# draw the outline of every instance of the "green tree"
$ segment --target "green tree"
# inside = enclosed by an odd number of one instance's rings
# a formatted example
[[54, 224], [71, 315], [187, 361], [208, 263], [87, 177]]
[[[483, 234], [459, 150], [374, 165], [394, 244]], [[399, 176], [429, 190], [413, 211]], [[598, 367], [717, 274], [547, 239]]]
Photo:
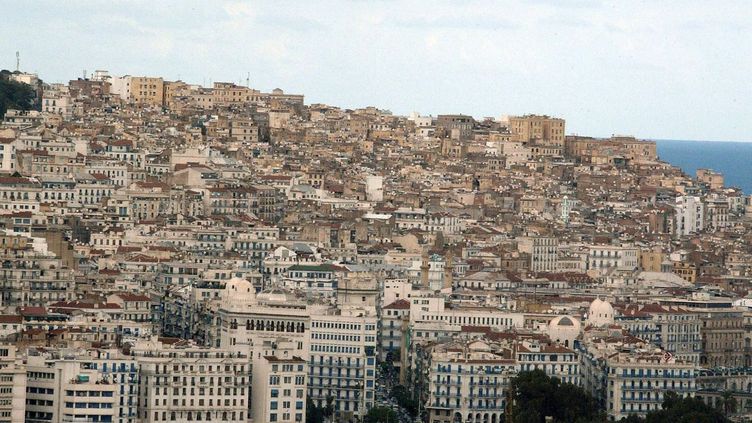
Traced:
[[390, 393], [392, 398], [394, 398], [399, 405], [408, 411], [409, 414], [414, 417], [417, 415], [418, 409], [418, 404], [413, 395], [408, 389], [408, 388], [402, 385], [397, 385], [392, 388]]
[[[712, 407], [706, 404], [700, 398], [682, 397], [673, 392], [666, 392], [661, 410], [654, 410], [647, 413], [644, 419], [633, 415], [619, 421], [625, 423], [661, 423], [665, 422], [678, 423], [728, 423], [731, 421], [726, 418], [721, 410]], [[729, 396], [729, 403], [732, 404], [733, 397]], [[720, 408], [724, 408], [723, 403]]]
[[733, 397], [733, 393], [730, 391], [724, 391], [721, 396], [718, 406], [719, 410], [723, 412], [724, 416], [727, 417], [737, 412], [737, 400]]
[[306, 423], [324, 423], [327, 419], [333, 415], [334, 410], [333, 401], [333, 397], [329, 396], [326, 400], [326, 405], [321, 407], [316, 405], [312, 399], [308, 398], [306, 402]]
[[389, 422], [398, 423], [398, 419], [397, 415], [394, 411], [389, 408], [385, 407], [372, 407], [368, 412], [364, 418], [364, 423], [385, 423]]
[[29, 85], [10, 80], [3, 75], [0, 79], [0, 117], [3, 117], [8, 109], [30, 110], [34, 106], [35, 92], [33, 88]]
[[571, 384], [563, 383], [557, 378], [548, 377], [542, 370], [534, 370], [519, 373], [512, 381], [510, 387], [513, 401], [512, 410], [513, 422], [522, 423], [543, 423], [547, 417], [553, 418], [554, 422], [600, 422], [606, 420], [605, 414], [600, 409], [595, 399], [581, 388]]

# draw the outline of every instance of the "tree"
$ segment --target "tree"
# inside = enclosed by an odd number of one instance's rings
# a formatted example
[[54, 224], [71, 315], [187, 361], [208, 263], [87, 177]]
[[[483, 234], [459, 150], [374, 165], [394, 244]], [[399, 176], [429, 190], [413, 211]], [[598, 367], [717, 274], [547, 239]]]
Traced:
[[510, 387], [513, 401], [512, 410], [513, 422], [526, 423], [545, 422], [547, 417], [552, 417], [554, 422], [598, 422], [607, 420], [604, 414], [600, 409], [595, 399], [581, 388], [568, 383], [563, 383], [557, 378], [548, 377], [542, 370], [534, 370], [519, 373], [512, 381]]
[[389, 408], [385, 407], [372, 407], [368, 412], [364, 418], [364, 423], [384, 423], [391, 422], [398, 423], [398, 419], [397, 415], [394, 411]]
[[737, 400], [733, 397], [733, 393], [730, 391], [724, 391], [721, 396], [718, 406], [719, 410], [721, 410], [726, 418], [732, 414], [736, 413], [737, 405]]
[[332, 416], [334, 411], [333, 402], [333, 397], [329, 396], [326, 400], [326, 405], [320, 407], [315, 404], [309, 397], [306, 402], [306, 423], [324, 423], [328, 418]]
[[34, 106], [35, 92], [31, 86], [8, 79], [4, 76], [0, 78], [0, 117], [3, 117], [8, 109], [30, 110]]
[[[730, 422], [721, 411], [706, 404], [699, 398], [687, 397], [681, 397], [672, 391], [665, 394], [661, 410], [654, 410], [647, 413], [644, 419], [633, 415], [619, 421], [625, 423], [660, 423], [664, 422], [681, 423], [728, 423]], [[729, 403], [732, 403], [733, 397], [729, 396]]]
[[412, 393], [405, 386], [401, 385], [395, 385], [392, 389], [390, 394], [396, 401], [400, 406], [407, 410], [409, 414], [413, 417], [417, 416], [418, 408], [418, 403], [414, 398]]

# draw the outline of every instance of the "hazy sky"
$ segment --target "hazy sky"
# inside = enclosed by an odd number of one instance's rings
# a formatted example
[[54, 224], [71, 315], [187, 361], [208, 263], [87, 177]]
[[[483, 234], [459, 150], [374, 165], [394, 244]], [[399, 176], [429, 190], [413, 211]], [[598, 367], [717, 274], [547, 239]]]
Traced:
[[752, 1], [512, 1], [301, 1], [297, 2], [133, 1], [43, 1], [25, 2], [0, 0], [0, 68], [15, 69], [15, 51], [21, 51], [21, 70], [37, 72], [45, 81], [60, 82], [81, 76], [83, 70], [107, 69], [112, 74], [150, 75], [196, 83], [245, 80], [250, 71], [251, 86], [264, 90], [280, 87], [289, 92], [306, 94], [306, 102], [321, 102], [345, 107], [376, 106], [398, 113], [466, 113], [477, 117], [532, 113], [556, 115], [567, 119], [567, 132], [590, 135], [631, 134], [639, 137], [752, 141]]

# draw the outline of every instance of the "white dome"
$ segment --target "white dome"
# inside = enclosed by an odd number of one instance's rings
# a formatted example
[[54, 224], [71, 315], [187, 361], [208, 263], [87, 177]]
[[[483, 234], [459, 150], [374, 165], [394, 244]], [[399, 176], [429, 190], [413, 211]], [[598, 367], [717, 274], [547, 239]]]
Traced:
[[614, 310], [610, 303], [607, 301], [600, 300], [600, 298], [596, 298], [590, 305], [587, 318], [588, 323], [595, 326], [606, 326], [614, 323]]
[[279, 303], [284, 303], [290, 301], [294, 299], [288, 293], [282, 289], [274, 288], [269, 290], [259, 293], [257, 297], [260, 301], [274, 302]]
[[567, 347], [572, 347], [574, 342], [580, 334], [582, 325], [577, 318], [570, 316], [559, 316], [550, 321], [548, 328], [548, 334], [551, 340], [565, 345]]
[[254, 303], [256, 298], [255, 289], [251, 283], [245, 279], [239, 278], [232, 278], [226, 283], [224, 291], [224, 300], [233, 305], [245, 305]]

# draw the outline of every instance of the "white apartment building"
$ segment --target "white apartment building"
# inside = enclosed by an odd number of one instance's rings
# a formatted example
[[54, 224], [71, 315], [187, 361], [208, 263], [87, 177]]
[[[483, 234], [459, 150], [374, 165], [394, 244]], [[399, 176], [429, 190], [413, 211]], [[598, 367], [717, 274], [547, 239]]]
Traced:
[[731, 226], [731, 222], [729, 221], [730, 209], [729, 201], [725, 198], [719, 197], [705, 199], [705, 218], [704, 218], [706, 226], [711, 230], [720, 230]]
[[119, 402], [120, 394], [117, 385], [108, 381], [95, 370], [89, 369], [73, 357], [60, 356], [54, 357], [43, 355], [28, 355], [26, 373], [27, 379], [25, 421], [29, 423], [56, 422], [66, 423], [71, 422], [116, 422], [116, 406]]
[[390, 352], [400, 351], [403, 343], [403, 337], [409, 323], [410, 303], [407, 299], [400, 299], [387, 305], [382, 308], [381, 316], [380, 337], [382, 359], [386, 359], [386, 354]]
[[482, 423], [500, 423], [504, 417], [507, 396], [506, 392], [512, 379], [516, 373], [516, 365], [514, 360], [505, 358], [493, 351], [489, 344], [483, 341], [473, 341], [466, 344], [460, 343], [441, 344], [431, 352], [428, 374], [428, 399], [426, 403], [430, 423], [452, 423], [457, 422]]
[[[74, 351], [50, 350], [42, 351], [32, 350], [30, 360], [31, 368], [29, 376], [37, 379], [27, 391], [35, 397], [27, 402], [30, 409], [26, 420], [43, 421], [55, 421], [48, 410], [53, 408], [54, 402], [49, 395], [59, 398], [58, 392], [62, 395], [76, 397], [73, 401], [74, 415], [71, 421], [102, 421], [118, 423], [134, 423], [138, 421], [137, 413], [138, 401], [138, 370], [134, 357], [124, 355], [118, 350], [78, 350]], [[62, 371], [75, 373], [73, 395], [64, 391], [55, 391], [54, 387], [48, 387], [51, 381], [48, 372], [40, 370], [42, 366], [54, 367], [56, 372]], [[108, 387], [99, 394], [93, 392], [85, 391], [87, 382]], [[104, 411], [98, 414], [91, 410], [98, 408]], [[79, 376], [83, 375], [89, 378], [89, 382]], [[110, 396], [111, 389], [114, 393]]]
[[16, 347], [12, 345], [0, 345], [0, 423], [20, 423], [24, 422], [25, 416], [25, 407], [27, 381], [26, 368], [20, 357], [17, 357]]
[[566, 383], [570, 383], [579, 386], [580, 382], [580, 375], [579, 362], [577, 353], [573, 350], [560, 345], [543, 342], [536, 340], [523, 340], [516, 347], [516, 358], [519, 371], [529, 371], [538, 369], [544, 371], [548, 376], [555, 377]]
[[327, 397], [332, 397], [336, 416], [340, 419], [362, 418], [375, 403], [375, 382], [378, 317], [363, 310], [353, 309], [343, 310], [331, 309], [323, 313], [318, 313], [311, 316], [308, 396], [317, 406], [326, 406]]
[[615, 320], [620, 325], [626, 329], [634, 336], [658, 346], [672, 354], [676, 359], [690, 363], [699, 364], [702, 350], [702, 338], [701, 331], [702, 323], [699, 315], [688, 310], [675, 307], [652, 304], [630, 306], [623, 310]]
[[594, 338], [583, 340], [578, 352], [580, 359], [582, 382], [584, 389], [592, 394], [603, 406], [611, 419], [618, 420], [632, 414], [643, 416], [650, 411], [661, 409], [665, 394], [670, 391], [675, 392], [681, 396], [694, 396], [696, 389], [697, 365], [677, 360], [670, 352], [644, 344], [634, 344], [627, 345], [623, 342], [615, 342]]
[[703, 230], [705, 226], [705, 207], [700, 197], [692, 196], [680, 196], [676, 198], [676, 203], [674, 207], [676, 212], [676, 234], [680, 236], [686, 236]]
[[166, 344], [153, 339], [148, 341], [138, 341], [132, 350], [139, 368], [139, 417], [144, 421], [154, 422], [169, 421], [199, 421], [246, 422], [248, 417], [250, 376], [249, 355], [236, 354], [225, 349], [206, 348], [193, 346], [187, 341], [179, 341], [173, 344]]
[[[445, 308], [443, 299], [440, 301], [432, 301], [426, 298], [414, 298], [410, 314], [411, 323], [420, 322], [442, 322], [450, 325], [467, 326], [487, 326], [499, 330], [504, 330], [512, 328], [520, 328], [524, 326], [524, 314], [516, 313], [503, 312], [493, 307], [467, 307]], [[420, 304], [424, 301], [428, 302], [425, 304]], [[429, 309], [424, 312], [424, 308]]]
[[131, 98], [131, 77], [128, 75], [120, 77], [113, 77], [109, 78], [110, 84], [110, 92], [112, 95], [116, 95], [120, 97], [120, 99], [127, 101]]
[[531, 258], [530, 270], [534, 272], [555, 272], [558, 267], [557, 263], [559, 254], [558, 239], [553, 237], [536, 236], [534, 237], [524, 237], [519, 239], [518, 244], [519, 251], [529, 253]]
[[305, 357], [308, 350], [308, 331], [310, 327], [310, 311], [304, 302], [293, 301], [282, 291], [272, 291], [256, 295], [254, 286], [245, 279], [234, 278], [227, 282], [210, 332], [207, 337], [209, 344], [245, 354], [250, 354], [257, 343], [262, 343], [266, 340], [275, 340], [280, 336], [294, 341], [301, 357]]
[[589, 249], [587, 265], [587, 270], [600, 275], [613, 268], [628, 269], [635, 269], [638, 267], [639, 255], [639, 248], [628, 246], [600, 245], [591, 245]]
[[396, 226], [401, 229], [423, 229], [426, 221], [426, 210], [421, 208], [399, 208], [392, 213], [394, 217]]
[[18, 140], [14, 138], [4, 138], [0, 137], [0, 172], [7, 173], [12, 173], [16, 171], [16, 149], [19, 144]]
[[58, 114], [68, 118], [72, 112], [72, 101], [69, 94], [57, 91], [46, 91], [43, 93], [42, 104], [42, 111], [48, 113]]
[[307, 361], [297, 355], [296, 343], [280, 338], [276, 342], [268, 341], [258, 347], [254, 353], [254, 360], [252, 378], [252, 414], [254, 423], [281, 423], [304, 422], [306, 418], [306, 382], [308, 367]]

